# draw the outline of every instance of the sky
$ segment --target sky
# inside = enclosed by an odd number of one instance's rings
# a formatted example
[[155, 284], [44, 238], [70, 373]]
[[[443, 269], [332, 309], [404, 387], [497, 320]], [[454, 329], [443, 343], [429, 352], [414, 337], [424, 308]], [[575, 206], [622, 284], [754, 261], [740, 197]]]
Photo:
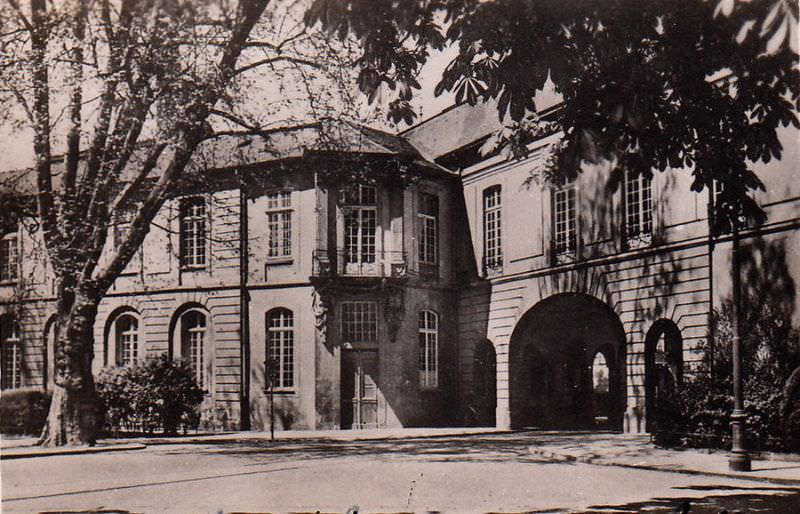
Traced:
[[[456, 53], [456, 48], [451, 48], [441, 52], [433, 53], [421, 72], [419, 81], [422, 89], [416, 93], [412, 103], [415, 111], [418, 115], [415, 124], [435, 115], [453, 104], [455, 96], [446, 92], [439, 97], [434, 97], [434, 89], [444, 68]], [[13, 130], [9, 125], [2, 125], [0, 131], [0, 170], [8, 170], [24, 168], [33, 165], [33, 150], [32, 146], [33, 134], [30, 129], [20, 130]], [[390, 131], [400, 131], [409, 127], [403, 123], [395, 127], [387, 120], [386, 124], [380, 128]], [[58, 147], [54, 147], [55, 154], [61, 151]]]

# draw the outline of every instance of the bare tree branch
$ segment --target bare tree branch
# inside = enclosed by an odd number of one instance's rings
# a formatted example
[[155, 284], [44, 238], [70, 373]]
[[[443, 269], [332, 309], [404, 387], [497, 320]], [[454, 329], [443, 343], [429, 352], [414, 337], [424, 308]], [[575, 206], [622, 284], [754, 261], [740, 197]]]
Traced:
[[267, 129], [260, 129], [256, 128], [248, 130], [236, 130], [216, 131], [212, 134], [205, 136], [204, 141], [226, 136], [261, 136], [265, 138], [277, 133], [286, 133], [300, 131], [313, 128], [319, 128], [323, 125], [321, 121], [318, 121], [301, 124], [284, 126]]
[[285, 55], [281, 55], [256, 61], [237, 69], [234, 74], [241, 74], [247, 71], [266, 65], [270, 65], [281, 62], [293, 63], [298, 65], [307, 66], [318, 69], [322, 69], [322, 65], [320, 63], [304, 58]]
[[34, 27], [30, 20], [26, 17], [17, 0], [8, 0], [10, 4], [24, 26], [30, 33], [34, 33]]

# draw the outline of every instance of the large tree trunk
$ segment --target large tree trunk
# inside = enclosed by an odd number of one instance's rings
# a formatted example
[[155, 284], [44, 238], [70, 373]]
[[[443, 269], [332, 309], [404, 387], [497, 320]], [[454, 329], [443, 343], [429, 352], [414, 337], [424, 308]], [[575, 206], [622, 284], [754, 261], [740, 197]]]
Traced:
[[55, 352], [54, 388], [49, 414], [39, 443], [44, 446], [60, 446], [93, 445], [96, 439], [97, 425], [97, 413], [92, 369], [93, 351], [93, 329], [99, 301], [95, 296], [79, 293], [72, 299], [70, 293], [62, 293], [59, 303]]

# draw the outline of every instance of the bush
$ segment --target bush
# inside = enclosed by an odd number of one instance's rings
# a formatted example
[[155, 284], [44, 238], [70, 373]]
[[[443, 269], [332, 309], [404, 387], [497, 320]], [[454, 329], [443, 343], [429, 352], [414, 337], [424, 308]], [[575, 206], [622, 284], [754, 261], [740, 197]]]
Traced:
[[112, 431], [125, 430], [151, 433], [160, 430], [167, 434], [176, 434], [179, 428], [196, 428], [199, 421], [198, 408], [204, 397], [203, 391], [197, 386], [192, 368], [184, 360], [172, 360], [165, 355], [131, 367], [112, 367], [102, 370], [96, 381], [98, 399], [105, 413], [105, 428]]
[[[773, 311], [769, 304], [759, 304], [751, 299], [744, 306], [741, 324], [745, 422], [746, 444], [749, 449], [778, 451], [797, 450], [797, 443], [800, 439], [800, 404], [787, 410], [784, 388], [793, 370], [800, 365], [800, 350], [797, 333], [791, 326], [789, 317]], [[702, 362], [688, 377], [679, 389], [657, 398], [655, 417], [656, 426], [653, 432], [656, 443], [668, 446], [726, 448], [730, 446], [730, 417], [733, 405], [731, 304], [726, 302], [712, 319], [716, 337], [713, 352], [706, 342], [697, 347], [704, 355]]]
[[0, 433], [20, 435], [37, 435], [41, 433], [47, 417], [51, 399], [50, 394], [39, 389], [28, 388], [3, 391], [0, 395]]

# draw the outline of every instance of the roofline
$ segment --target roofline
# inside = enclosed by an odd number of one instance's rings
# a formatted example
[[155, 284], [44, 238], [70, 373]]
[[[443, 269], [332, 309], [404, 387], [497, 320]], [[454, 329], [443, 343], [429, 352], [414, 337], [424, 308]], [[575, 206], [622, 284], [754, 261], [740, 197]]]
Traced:
[[404, 134], [429, 122], [434, 119], [445, 114], [454, 109], [468, 103], [467, 101], [461, 101], [463, 102], [453, 104], [441, 110], [435, 114], [423, 120], [421, 120], [417, 123], [397, 133], [398, 136], [404, 136]]

